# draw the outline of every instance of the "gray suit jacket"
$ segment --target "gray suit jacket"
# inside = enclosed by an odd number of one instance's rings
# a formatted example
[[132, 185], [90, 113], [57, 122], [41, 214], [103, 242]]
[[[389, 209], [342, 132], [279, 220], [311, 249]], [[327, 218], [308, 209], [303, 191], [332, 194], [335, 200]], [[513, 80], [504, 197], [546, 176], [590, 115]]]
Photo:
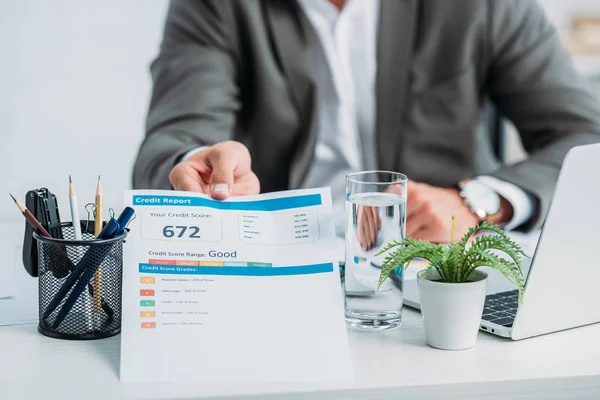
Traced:
[[[379, 168], [403, 172], [412, 179], [443, 187], [455, 185], [459, 180], [485, 173], [513, 183], [530, 193], [539, 202], [535, 218], [525, 228], [538, 226], [543, 222], [564, 156], [572, 146], [600, 142], [600, 106], [572, 66], [570, 57], [560, 43], [556, 33], [534, 0], [382, 0], [377, 46], [376, 109], [376, 142]], [[140, 149], [134, 172], [134, 188], [170, 188], [169, 171], [182, 155], [195, 147], [232, 139], [243, 142], [251, 152], [253, 169], [261, 181], [262, 192], [300, 187], [311, 164], [316, 143], [314, 57], [316, 35], [295, 0], [173, 0], [169, 9], [160, 53], [151, 67], [154, 85], [147, 123], [147, 135]], [[478, 170], [476, 137], [484, 103], [488, 97], [517, 127], [529, 156], [525, 162], [491, 171]]]

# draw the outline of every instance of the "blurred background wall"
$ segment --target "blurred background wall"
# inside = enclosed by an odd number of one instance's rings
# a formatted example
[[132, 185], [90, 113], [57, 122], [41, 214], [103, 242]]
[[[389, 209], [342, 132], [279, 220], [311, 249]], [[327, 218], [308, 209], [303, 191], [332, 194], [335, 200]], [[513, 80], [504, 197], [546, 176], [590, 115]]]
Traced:
[[[545, 9], [549, 19], [553, 22], [564, 42], [572, 53], [574, 63], [579, 72], [588, 79], [593, 90], [600, 96], [600, 1], [590, 0], [537, 0]], [[507, 122], [505, 140], [505, 161], [509, 163], [517, 162], [525, 156], [516, 130], [513, 125]], [[584, 26], [575, 22], [583, 19], [588, 24]], [[593, 24], [593, 28], [588, 28]]]
[[0, 145], [0, 221], [23, 220], [8, 195], [8, 191], [23, 197], [27, 190], [45, 185], [59, 196], [62, 218], [70, 221], [68, 203], [68, 175], [72, 174], [78, 193], [82, 218], [84, 202], [93, 201], [97, 176], [102, 175], [107, 206], [122, 209], [123, 190], [130, 186], [130, 171], [137, 147], [143, 135], [144, 121], [150, 90], [149, 64], [159, 46], [167, 0], [14, 0], [0, 1], [0, 126], [2, 138]]
[[[132, 163], [144, 129], [144, 119], [149, 98], [150, 82], [148, 67], [159, 46], [167, 0], [26, 0], [10, 1], [0, 1], [0, 123], [2, 139], [0, 143], [0, 222], [22, 222], [7, 193], [23, 196], [28, 189], [46, 185], [60, 197], [63, 217], [68, 217], [67, 184], [68, 174], [72, 174], [78, 190], [81, 211], [84, 218], [83, 203], [93, 200], [96, 178], [102, 174], [108, 206], [120, 209], [124, 190], [129, 188]], [[568, 36], [571, 15], [600, 16], [600, 2], [589, 0], [540, 0], [563, 35]], [[600, 75], [600, 54], [575, 54], [577, 67], [588, 76]], [[513, 134], [508, 141], [509, 158], [519, 159], [519, 145]]]

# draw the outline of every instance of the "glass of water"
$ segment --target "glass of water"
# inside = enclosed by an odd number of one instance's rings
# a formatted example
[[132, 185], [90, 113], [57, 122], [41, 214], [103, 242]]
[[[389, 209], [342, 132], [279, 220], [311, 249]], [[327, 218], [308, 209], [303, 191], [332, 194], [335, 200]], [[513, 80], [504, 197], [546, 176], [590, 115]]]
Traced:
[[403, 290], [403, 270], [401, 266], [391, 274], [387, 280], [379, 287], [379, 279], [385, 255], [376, 255], [392, 240], [402, 240], [405, 236], [407, 177], [400, 173], [384, 171], [365, 171], [349, 174], [346, 178], [346, 211], [344, 288], [346, 321], [349, 326], [364, 330], [386, 330], [401, 326], [402, 320]]

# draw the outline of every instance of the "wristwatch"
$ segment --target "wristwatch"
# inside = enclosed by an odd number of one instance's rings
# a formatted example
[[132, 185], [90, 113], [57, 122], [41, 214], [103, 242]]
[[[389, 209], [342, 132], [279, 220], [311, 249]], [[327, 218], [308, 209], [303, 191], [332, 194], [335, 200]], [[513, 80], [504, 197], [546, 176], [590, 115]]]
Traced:
[[484, 184], [472, 178], [461, 181], [458, 185], [460, 192], [460, 196], [464, 199], [464, 203], [469, 206], [473, 213], [477, 215], [480, 222], [486, 221], [493, 222], [498, 218], [495, 218], [500, 211], [501, 205], [501, 198], [499, 194]]

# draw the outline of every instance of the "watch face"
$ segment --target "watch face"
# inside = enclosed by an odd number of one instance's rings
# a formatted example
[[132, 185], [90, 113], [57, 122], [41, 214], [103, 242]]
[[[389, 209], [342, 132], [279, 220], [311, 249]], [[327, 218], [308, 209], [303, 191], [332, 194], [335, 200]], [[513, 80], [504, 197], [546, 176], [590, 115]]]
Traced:
[[492, 215], [498, 213], [500, 206], [500, 197], [496, 192], [480, 182], [472, 181], [465, 186], [463, 190], [466, 198], [475, 208], [482, 209], [485, 211], [487, 215]]

